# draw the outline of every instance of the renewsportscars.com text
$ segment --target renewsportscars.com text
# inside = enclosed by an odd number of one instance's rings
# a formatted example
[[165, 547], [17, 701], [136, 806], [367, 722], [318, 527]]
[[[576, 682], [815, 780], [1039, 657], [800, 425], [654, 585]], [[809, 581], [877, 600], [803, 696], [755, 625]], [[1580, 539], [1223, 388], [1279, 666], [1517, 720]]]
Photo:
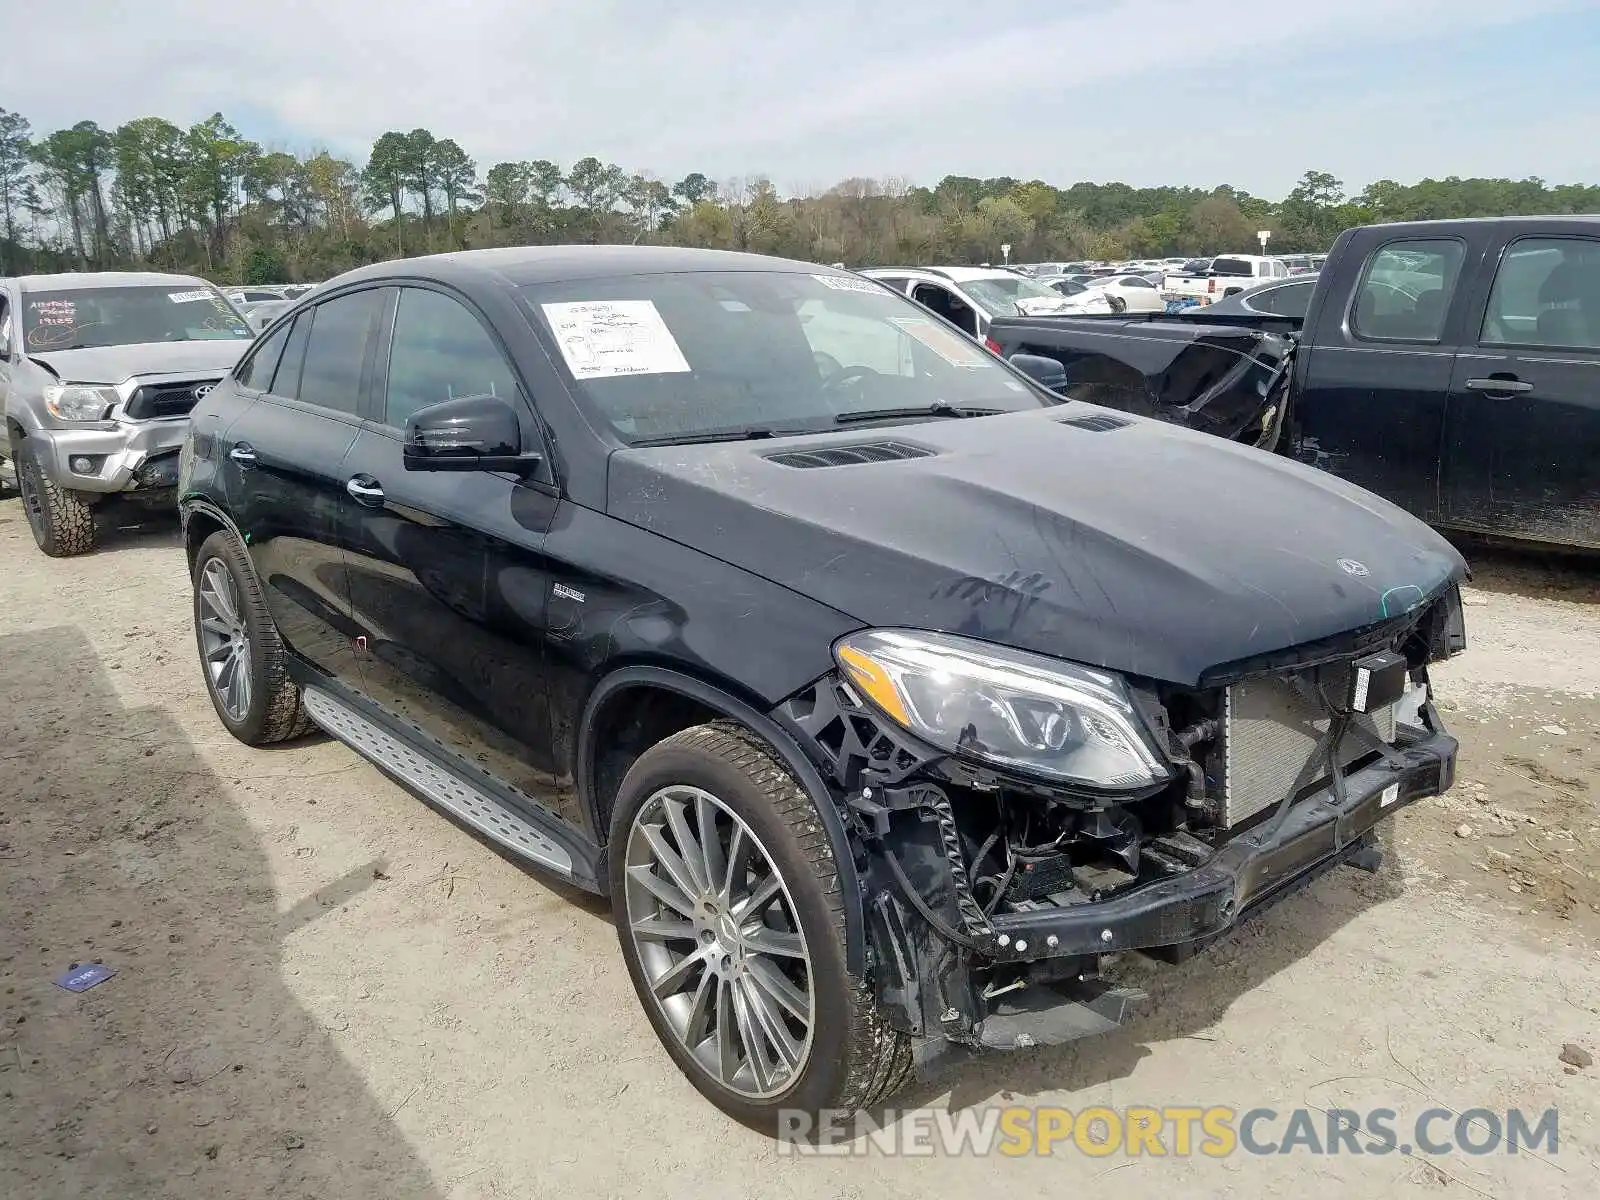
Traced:
[[778, 1151], [792, 1155], [969, 1156], [1045, 1156], [1064, 1152], [1098, 1158], [1124, 1156], [1225, 1158], [1234, 1155], [1422, 1155], [1557, 1154], [1559, 1146], [1559, 1112], [1427, 1109], [1408, 1117], [1392, 1109], [1249, 1109], [1197, 1106], [1088, 1107], [1076, 1112], [1064, 1108], [1015, 1106], [977, 1110], [916, 1109], [854, 1114], [828, 1110], [815, 1114], [790, 1109], [779, 1116]]

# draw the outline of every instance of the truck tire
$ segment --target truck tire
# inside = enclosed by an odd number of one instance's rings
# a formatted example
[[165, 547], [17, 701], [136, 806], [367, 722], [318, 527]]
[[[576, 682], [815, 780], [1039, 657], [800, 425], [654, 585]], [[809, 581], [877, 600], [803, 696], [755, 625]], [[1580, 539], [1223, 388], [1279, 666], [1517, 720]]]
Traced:
[[95, 542], [95, 526], [93, 509], [80, 494], [61, 486], [48, 476], [44, 460], [46, 452], [34, 444], [32, 439], [23, 439], [16, 463], [17, 478], [30, 529], [39, 548], [48, 556], [60, 558], [85, 554], [93, 549]]
[[260, 746], [296, 738], [310, 731], [312, 724], [302, 705], [300, 689], [288, 674], [285, 651], [247, 555], [231, 532], [223, 529], [207, 538], [196, 555], [193, 573], [194, 626], [207, 692], [221, 721], [233, 736], [248, 745]]
[[910, 1043], [883, 1020], [867, 982], [847, 974], [844, 910], [833, 852], [811, 798], [767, 744], [737, 723], [720, 721], [686, 729], [653, 746], [635, 761], [621, 784], [611, 824], [609, 880], [619, 941], [635, 990], [664, 1048], [699, 1091], [730, 1116], [762, 1132], [804, 1133], [782, 1124], [782, 1111], [859, 1110], [884, 1101], [903, 1085], [910, 1068]]

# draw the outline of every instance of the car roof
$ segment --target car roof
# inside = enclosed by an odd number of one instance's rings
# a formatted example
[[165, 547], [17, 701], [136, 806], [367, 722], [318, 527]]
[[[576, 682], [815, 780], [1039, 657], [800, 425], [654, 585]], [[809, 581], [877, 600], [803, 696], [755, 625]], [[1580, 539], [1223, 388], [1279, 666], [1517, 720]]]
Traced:
[[959, 282], [1018, 277], [1016, 271], [1006, 269], [958, 266], [940, 266], [925, 269], [930, 272], [944, 277], [955, 282]]
[[678, 247], [614, 245], [553, 245], [481, 249], [395, 260], [354, 269], [329, 281], [317, 290], [361, 281], [411, 277], [450, 282], [494, 278], [516, 286], [632, 275], [690, 272], [799, 272], [836, 274], [835, 269], [812, 263], [741, 252]]
[[64, 273], [21, 276], [15, 279], [22, 291], [63, 291], [149, 285], [184, 285], [208, 287], [215, 286], [203, 279], [192, 275], [149, 272], [69, 272]]

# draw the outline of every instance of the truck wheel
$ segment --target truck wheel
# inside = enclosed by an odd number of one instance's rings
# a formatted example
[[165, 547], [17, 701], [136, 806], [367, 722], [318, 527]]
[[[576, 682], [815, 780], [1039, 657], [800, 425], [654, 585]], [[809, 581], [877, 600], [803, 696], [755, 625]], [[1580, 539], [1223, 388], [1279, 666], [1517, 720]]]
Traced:
[[247, 556], [231, 533], [225, 530], [212, 534], [202, 545], [195, 561], [193, 579], [195, 631], [208, 694], [225, 727], [239, 740], [250, 745], [265, 745], [304, 735], [312, 725], [302, 706], [299, 688], [288, 675], [284, 649]]
[[37, 545], [48, 556], [61, 558], [85, 554], [94, 548], [95, 526], [93, 509], [78, 493], [62, 487], [48, 476], [44, 462], [45, 451], [32, 444], [32, 438], [22, 441], [16, 465], [18, 484], [30, 528]]
[[909, 1043], [883, 1021], [866, 983], [847, 974], [844, 910], [831, 846], [810, 797], [766, 744], [736, 723], [718, 722], [683, 730], [652, 747], [633, 764], [622, 783], [610, 827], [610, 888], [621, 949], [638, 996], [663, 1046], [699, 1091], [733, 1118], [769, 1134], [780, 1128], [780, 1110], [861, 1109], [884, 1100], [903, 1085], [910, 1066]]

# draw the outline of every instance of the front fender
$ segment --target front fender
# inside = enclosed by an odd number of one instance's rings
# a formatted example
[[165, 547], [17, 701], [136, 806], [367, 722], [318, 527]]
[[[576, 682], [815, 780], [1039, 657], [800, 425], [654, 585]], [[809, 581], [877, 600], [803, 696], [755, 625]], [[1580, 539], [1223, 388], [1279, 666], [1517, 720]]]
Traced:
[[[863, 977], [866, 970], [866, 943], [862, 894], [849, 836], [834, 795], [815, 765], [781, 725], [731, 694], [700, 679], [663, 667], [635, 665], [621, 668], [604, 678], [591, 693], [579, 724], [577, 787], [584, 809], [600, 836], [597, 798], [594, 793], [596, 719], [610, 698], [631, 687], [642, 686], [674, 691], [743, 724], [771, 746], [807, 792], [819, 814], [834, 857], [844, 911], [846, 934], [847, 969], [852, 976]], [[596, 874], [604, 880], [607, 870], [604, 849]]]

